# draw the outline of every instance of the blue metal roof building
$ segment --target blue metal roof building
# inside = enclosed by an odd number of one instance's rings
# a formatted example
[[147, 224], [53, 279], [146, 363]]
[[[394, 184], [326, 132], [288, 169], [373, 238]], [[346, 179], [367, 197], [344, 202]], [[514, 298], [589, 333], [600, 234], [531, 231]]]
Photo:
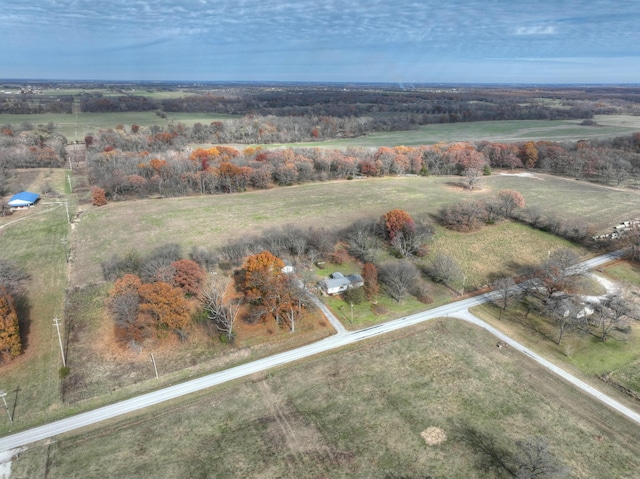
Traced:
[[8, 202], [9, 207], [28, 207], [32, 206], [40, 199], [40, 195], [36, 193], [28, 192], [24, 191], [19, 193], [12, 196]]

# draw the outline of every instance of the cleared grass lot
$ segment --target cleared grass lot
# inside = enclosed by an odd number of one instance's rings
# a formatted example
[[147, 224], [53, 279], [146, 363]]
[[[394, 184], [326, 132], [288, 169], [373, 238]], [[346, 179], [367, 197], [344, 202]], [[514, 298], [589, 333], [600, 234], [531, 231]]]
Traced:
[[[381, 339], [370, 341], [240, 382], [221, 387], [130, 417], [60, 437], [48, 446], [31, 445], [12, 466], [12, 479], [43, 477], [87, 478], [120, 477], [300, 477], [445, 477], [490, 478], [498, 476], [479, 467], [481, 455], [456, 433], [454, 424], [475, 428], [493, 437], [510, 450], [515, 441], [539, 435], [545, 436], [557, 457], [572, 470], [568, 478], [633, 477], [640, 466], [640, 433], [639, 429], [541, 368], [526, 357], [508, 348], [496, 349], [496, 340], [486, 332], [456, 320], [443, 319]], [[429, 447], [420, 435], [429, 427], [440, 427], [447, 435], [446, 442]]]
[[[112, 255], [134, 249], [150, 249], [169, 242], [181, 243], [186, 254], [193, 245], [216, 247], [230, 240], [258, 233], [270, 227], [290, 223], [305, 227], [343, 227], [364, 216], [379, 216], [394, 208], [401, 208], [413, 215], [434, 214], [446, 204], [493, 195], [504, 189], [515, 189], [523, 194], [528, 206], [538, 206], [545, 212], [566, 220], [578, 218], [604, 229], [635, 216], [640, 207], [640, 194], [631, 190], [620, 190], [539, 174], [535, 178], [512, 175], [493, 175], [482, 179], [480, 191], [466, 193], [455, 185], [459, 178], [426, 177], [392, 178], [307, 184], [299, 186], [229, 195], [190, 197], [171, 199], [150, 199], [110, 204], [100, 208], [89, 208], [83, 215], [78, 227], [78, 235], [83, 240], [76, 243], [76, 263], [73, 268], [72, 282], [81, 285], [101, 281], [100, 264]], [[508, 237], [503, 239], [504, 250], [510, 249]], [[495, 246], [491, 245], [497, 255], [503, 254]], [[483, 251], [477, 251], [478, 258], [482, 258]]]

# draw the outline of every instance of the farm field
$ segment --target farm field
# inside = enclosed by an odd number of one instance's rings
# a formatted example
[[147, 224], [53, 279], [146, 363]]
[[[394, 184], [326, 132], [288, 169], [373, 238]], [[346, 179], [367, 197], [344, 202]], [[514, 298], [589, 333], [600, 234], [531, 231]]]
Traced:
[[[425, 125], [416, 130], [372, 133], [363, 137], [320, 142], [261, 145], [268, 148], [305, 146], [310, 147], [343, 148], [352, 147], [411, 146], [433, 144], [440, 142], [481, 141], [511, 142], [544, 140], [557, 141], [576, 141], [582, 139], [624, 136], [640, 130], [640, 117], [627, 115], [597, 115], [593, 118], [599, 126], [581, 126], [579, 120], [526, 120], [492, 121]], [[78, 127], [76, 133], [76, 118], [74, 114], [0, 114], [0, 125], [30, 123], [36, 125], [55, 124], [55, 131], [64, 135], [70, 142], [76, 140], [83, 141], [85, 135], [101, 129], [115, 128], [118, 124], [128, 127], [133, 124], [145, 127], [155, 125], [166, 126], [172, 123], [182, 123], [191, 127], [195, 122], [206, 123], [213, 121], [223, 121], [240, 117], [236, 115], [200, 113], [167, 113], [167, 119], [160, 118], [154, 111], [144, 112], [91, 113], [79, 113], [78, 118]], [[175, 92], [161, 92], [154, 94], [162, 98], [172, 96]], [[240, 149], [250, 145], [237, 145]]]
[[53, 122], [54, 131], [65, 136], [69, 142], [75, 141], [77, 133], [77, 140], [83, 142], [86, 135], [95, 132], [100, 129], [114, 128], [118, 125], [124, 125], [128, 130], [133, 123], [143, 127], [148, 127], [153, 125], [166, 126], [172, 123], [182, 123], [190, 127], [195, 123], [200, 122], [209, 123], [213, 121], [221, 121], [236, 118], [236, 115], [196, 113], [167, 113], [167, 119], [160, 118], [154, 111], [143, 112], [92, 113], [79, 113], [76, 127], [76, 114], [38, 114], [34, 115], [24, 114], [0, 114], [0, 125], [30, 123], [34, 125], [46, 125]]
[[481, 188], [475, 192], [463, 192], [457, 185], [458, 177], [418, 177], [388, 178], [308, 184], [292, 187], [227, 195], [142, 200], [108, 204], [100, 208], [88, 208], [83, 214], [78, 226], [78, 237], [83, 239], [75, 244], [76, 262], [73, 268], [72, 281], [76, 286], [101, 281], [100, 264], [114, 254], [127, 252], [137, 244], [147, 250], [172, 241], [180, 244], [186, 254], [193, 246], [217, 247], [230, 240], [259, 233], [270, 227], [291, 223], [302, 227], [342, 227], [365, 215], [377, 217], [392, 209], [401, 208], [416, 216], [435, 213], [447, 204], [494, 194], [503, 189], [513, 189], [522, 193], [528, 206], [539, 206], [543, 212], [567, 220], [579, 218], [604, 230], [636, 214], [640, 206], [640, 195], [636, 191], [609, 188], [578, 181], [537, 174], [533, 177], [496, 174], [482, 179]]
[[[580, 120], [526, 120], [492, 121], [425, 125], [416, 130], [372, 133], [362, 137], [338, 140], [333, 140], [316, 143], [288, 144], [283, 146], [317, 146], [335, 148], [360, 147], [405, 146], [427, 145], [442, 142], [470, 142], [479, 141], [512, 142], [545, 140], [562, 142], [593, 138], [606, 138], [629, 135], [640, 130], [640, 117], [623, 115], [596, 115], [594, 119], [599, 125], [594, 127], [580, 126]], [[275, 145], [263, 145], [269, 147]]]
[[[47, 445], [33, 445], [12, 463], [12, 478], [53, 477], [214, 477], [450, 477], [483, 478], [504, 477], [482, 467], [484, 457], [469, 439], [469, 432], [477, 431], [513, 453], [515, 442], [544, 435], [556, 458], [569, 470], [565, 478], [632, 477], [640, 466], [640, 433], [637, 427], [571, 387], [524, 356], [508, 348], [496, 348], [496, 339], [480, 329], [454, 319], [440, 319], [393, 336], [362, 342], [356, 346], [231, 384], [135, 415], [62, 436]], [[422, 436], [429, 428], [445, 434], [426, 437], [439, 440], [428, 445]]]

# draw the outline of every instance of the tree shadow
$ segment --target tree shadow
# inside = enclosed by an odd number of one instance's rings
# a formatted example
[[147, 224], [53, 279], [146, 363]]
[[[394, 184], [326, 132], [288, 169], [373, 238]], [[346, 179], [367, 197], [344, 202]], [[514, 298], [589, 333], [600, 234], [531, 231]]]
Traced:
[[15, 422], [17, 404], [18, 406], [18, 401], [19, 393], [21, 390], [20, 386], [17, 386], [15, 390], [13, 391], [15, 394], [13, 403], [11, 416]]
[[452, 430], [455, 437], [469, 446], [476, 455], [476, 466], [481, 470], [487, 473], [492, 473], [498, 477], [514, 477], [514, 469], [511, 464], [513, 460], [513, 454], [499, 443], [496, 437], [483, 432], [468, 424], [456, 422], [452, 424]]
[[19, 327], [22, 350], [23, 351], [27, 350], [31, 323], [31, 310], [32, 306], [29, 298], [23, 295], [19, 295], [14, 298], [14, 304], [18, 318]]

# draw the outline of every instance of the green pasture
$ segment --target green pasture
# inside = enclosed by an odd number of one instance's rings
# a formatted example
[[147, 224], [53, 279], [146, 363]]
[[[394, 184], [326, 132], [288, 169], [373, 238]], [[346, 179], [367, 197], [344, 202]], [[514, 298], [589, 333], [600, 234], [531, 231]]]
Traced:
[[527, 225], [515, 222], [506, 221], [493, 225], [487, 226], [475, 232], [465, 233], [450, 231], [438, 226], [434, 239], [430, 246], [431, 254], [422, 261], [428, 265], [430, 257], [437, 253], [443, 253], [454, 258], [462, 270], [463, 277], [452, 286], [461, 291], [473, 291], [487, 287], [498, 278], [506, 276], [516, 277], [524, 266], [538, 264], [548, 256], [549, 252], [563, 248], [576, 248], [578, 253], [585, 256], [589, 254], [586, 250], [577, 248], [571, 243], [558, 237], [532, 228]]
[[[582, 139], [625, 136], [640, 130], [640, 117], [624, 115], [599, 115], [594, 118], [598, 126], [580, 126], [580, 120], [518, 120], [424, 125], [415, 130], [371, 133], [362, 137], [318, 142], [260, 145], [268, 148], [283, 147], [322, 147], [331, 148], [396, 146], [400, 145], [411, 146], [435, 144], [440, 142], [479, 141], [514, 142], [535, 140], [566, 141], [576, 141]], [[165, 126], [171, 123], [182, 123], [191, 127], [195, 122], [205, 123], [240, 118], [236, 115], [197, 113], [167, 113], [167, 119], [160, 118], [153, 112], [120, 112], [116, 113], [79, 113], [77, 129], [75, 114], [0, 115], [0, 125], [30, 123], [37, 125], [54, 124], [57, 131], [65, 136], [70, 142], [77, 138], [81, 141], [87, 133], [93, 133], [100, 129], [114, 128], [118, 125], [124, 125], [128, 127], [133, 124], [146, 127], [154, 125]], [[183, 92], [148, 92], [140, 91], [135, 93], [159, 99], [181, 96]], [[78, 90], [69, 90], [70, 94], [78, 93]]]
[[[0, 376], [0, 388], [8, 392], [7, 400], [15, 405], [14, 416], [24, 418], [19, 427], [41, 423], [56, 418], [60, 405], [58, 371], [62, 364], [56, 331], [53, 325], [54, 317], [63, 318], [65, 293], [67, 282], [67, 261], [71, 239], [65, 206], [58, 201], [68, 201], [70, 214], [74, 214], [76, 208], [74, 196], [65, 196], [61, 198], [43, 198], [36, 207], [0, 219], [0, 233], [1, 257], [15, 262], [32, 276], [26, 286], [28, 302], [21, 327], [27, 339], [23, 349], [23, 355], [6, 365], [2, 365]], [[43, 171], [24, 185], [38, 191], [37, 184], [47, 181], [59, 192], [65, 192], [65, 170], [55, 170], [48, 175]], [[4, 433], [11, 431], [11, 426], [2, 422], [0, 430]], [[65, 322], [60, 332], [64, 334]]]
[[[599, 126], [592, 127], [580, 125], [581, 120], [516, 120], [424, 125], [415, 130], [371, 133], [361, 137], [337, 140], [279, 145], [291, 147], [300, 146], [336, 148], [358, 147], [407, 146], [429, 145], [441, 142], [474, 142], [479, 141], [512, 142], [546, 140], [553, 141], [576, 141], [581, 139], [604, 138], [629, 135], [640, 130], [640, 117], [619, 115], [600, 115], [593, 118]], [[272, 147], [275, 145], [262, 145], [266, 147]]]
[[[496, 348], [496, 339], [482, 330], [453, 319], [440, 319], [420, 326], [343, 349], [161, 405], [130, 416], [57, 437], [55, 442], [33, 445], [12, 462], [12, 479], [37, 477], [92, 478], [117, 477], [262, 477], [331, 478], [449, 477], [494, 479], [505, 475], [482, 467], [484, 455], [466, 439], [465, 431], [476, 430], [513, 453], [515, 442], [543, 435], [557, 459], [568, 469], [567, 478], [633, 478], [640, 466], [640, 432], [636, 426], [510, 348]], [[429, 446], [420, 435], [430, 428], [439, 428], [445, 435], [441, 443]]]
[[55, 131], [65, 136], [70, 143], [77, 140], [82, 142], [87, 134], [96, 132], [102, 129], [114, 128], [119, 125], [124, 125], [128, 132], [131, 125], [135, 124], [144, 127], [155, 125], [166, 127], [171, 124], [180, 123], [191, 127], [194, 123], [209, 123], [213, 121], [222, 121], [239, 117], [235, 115], [196, 113], [167, 113], [167, 119], [161, 118], [152, 111], [144, 112], [92, 113], [79, 113], [76, 118], [76, 114], [39, 114], [35, 115], [23, 114], [0, 114], [0, 125], [10, 124], [16, 126], [27, 123], [37, 126], [51, 123], [55, 126]]

